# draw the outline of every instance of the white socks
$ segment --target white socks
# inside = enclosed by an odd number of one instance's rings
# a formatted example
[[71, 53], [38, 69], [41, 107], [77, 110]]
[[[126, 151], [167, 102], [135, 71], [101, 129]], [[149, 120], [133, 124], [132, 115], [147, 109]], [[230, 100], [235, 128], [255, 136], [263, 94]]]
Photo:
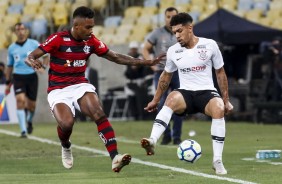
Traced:
[[154, 144], [156, 144], [158, 140], [163, 133], [167, 127], [167, 126], [169, 123], [173, 113], [173, 110], [170, 108], [166, 106], [163, 106], [159, 113], [157, 115], [153, 125], [151, 134], [150, 138], [153, 140]]
[[223, 118], [219, 119], [212, 119], [211, 130], [212, 141], [213, 149], [213, 162], [217, 160], [222, 160], [222, 156], [224, 144], [225, 134], [226, 130], [225, 129], [225, 119]]

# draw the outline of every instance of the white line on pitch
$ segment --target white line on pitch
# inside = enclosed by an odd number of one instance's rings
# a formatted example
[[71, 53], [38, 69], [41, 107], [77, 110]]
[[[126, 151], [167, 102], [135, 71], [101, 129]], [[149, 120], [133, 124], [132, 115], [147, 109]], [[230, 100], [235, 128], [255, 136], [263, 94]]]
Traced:
[[[256, 183], [247, 181], [236, 179], [225, 177], [223, 177], [215, 175], [211, 175], [203, 173], [193, 171], [181, 168], [174, 167], [156, 163], [145, 161], [139, 160], [141, 159], [132, 158], [132, 162], [153, 167], [157, 167], [158, 168], [171, 170], [177, 172], [188, 174], [196, 176], [200, 176], [202, 177], [214, 179], [227, 181], [235, 183], [246, 184], [258, 184]], [[108, 152], [92, 148], [83, 146], [79, 146], [74, 144], [72, 144], [72, 148], [74, 148], [99, 154], [103, 155], [108, 156]], [[33, 140], [40, 142], [55, 145], [59, 145], [60, 147], [60, 143], [58, 142], [47, 139], [34, 136], [28, 136], [28, 139]], [[0, 133], [4, 134], [18, 137], [20, 135], [19, 134], [14, 132], [1, 129], [0, 128]]]

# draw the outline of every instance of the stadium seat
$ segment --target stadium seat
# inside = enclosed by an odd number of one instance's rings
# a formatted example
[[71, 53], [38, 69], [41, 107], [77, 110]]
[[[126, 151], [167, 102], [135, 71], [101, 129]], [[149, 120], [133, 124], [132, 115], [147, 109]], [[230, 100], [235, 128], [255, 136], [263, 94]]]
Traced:
[[9, 26], [13, 26], [18, 22], [19, 22], [21, 15], [22, 14], [8, 14], [3, 18], [2, 23], [3, 24]]
[[174, 0], [160, 0], [160, 9], [165, 9], [169, 7], [173, 7], [175, 4]]
[[158, 14], [157, 14], [152, 17], [153, 26], [157, 26], [155, 27], [161, 26], [165, 24], [165, 17], [163, 12]]
[[151, 26], [152, 24], [152, 16], [150, 15], [142, 15], [144, 16], [140, 16], [137, 20], [136, 22], [137, 26]]
[[179, 12], [188, 12], [190, 9], [190, 5], [188, 4], [183, 4], [181, 5], [176, 5], [175, 7], [178, 11]]
[[270, 10], [276, 10], [274, 9], [282, 10], [282, 1], [274, 1], [270, 3]]
[[25, 6], [23, 9], [23, 16], [26, 16], [35, 17], [38, 12], [39, 6]]
[[127, 24], [129, 25], [122, 25], [118, 27], [117, 26], [116, 33], [116, 34], [120, 35], [124, 34], [125, 35], [130, 35], [132, 31], [134, 26], [131, 24]]
[[271, 18], [267, 17], [263, 17], [259, 19], [258, 23], [264, 26], [269, 27], [270, 27], [273, 21]]
[[107, 45], [112, 45], [113, 43], [113, 39], [115, 39], [115, 35], [113, 34], [105, 34], [103, 33], [99, 39]]
[[196, 11], [192, 11], [188, 13], [190, 14], [190, 15], [193, 19], [193, 24], [196, 24], [199, 20], [200, 12]]
[[77, 7], [84, 6], [89, 7], [89, 2], [86, 0], [79, 0], [81, 1], [76, 1], [70, 5], [70, 12], [74, 12], [74, 11]]
[[41, 4], [42, 0], [25, 0], [25, 6], [34, 6], [39, 7]]
[[100, 10], [105, 8], [107, 5], [107, 0], [90, 0], [90, 6], [95, 10], [99, 10], [100, 12]]
[[275, 19], [280, 19], [282, 16], [282, 10], [280, 9], [275, 9], [267, 11], [266, 16], [274, 20]]
[[55, 26], [66, 25], [68, 24], [68, 15], [67, 13], [63, 11], [64, 12], [58, 12], [53, 14], [54, 24]]
[[95, 25], [93, 29], [92, 30], [94, 35], [99, 39], [101, 35], [103, 32], [104, 27], [100, 25]]
[[42, 19], [36, 19], [32, 22], [31, 27], [31, 37], [34, 38], [39, 41], [41, 40], [43, 41], [47, 32], [47, 21], [48, 20], [40, 18]]
[[121, 21], [121, 25], [134, 25], [136, 22], [137, 18], [135, 17], [124, 17]]
[[269, 2], [254, 2], [253, 7], [253, 9], [257, 9], [261, 10], [265, 13], [268, 11], [269, 7]]
[[158, 3], [160, 3], [160, 0], [145, 0], [143, 4], [145, 8], [146, 7], [157, 7]]
[[246, 12], [245, 10], [238, 10], [238, 9], [232, 12], [232, 13], [240, 17], [245, 18]]
[[141, 9], [140, 16], [147, 15], [152, 15], [150, 16], [157, 14], [158, 12], [158, 11], [157, 7], [145, 7]]
[[191, 2], [191, 0], [175, 0], [175, 5], [178, 6], [176, 5], [181, 5], [190, 4]]
[[258, 20], [262, 17], [263, 13], [263, 11], [258, 9], [255, 9], [247, 11], [245, 17], [246, 19], [254, 22], [258, 22]]
[[116, 34], [115, 35], [113, 40], [112, 38], [112, 44], [117, 45], [121, 44], [125, 44], [128, 43], [129, 34], [125, 35], [127, 34], [118, 33]]
[[[9, 0], [10, 5], [22, 4], [23, 6], [25, 4], [25, 0]], [[2, 1], [3, 0], [1, 0], [1, 1]]]
[[23, 10], [24, 5], [22, 4], [14, 4], [10, 6], [9, 5], [7, 12], [9, 14], [20, 14], [24, 11]]
[[104, 27], [117, 27], [121, 24], [122, 18], [121, 16], [110, 16], [106, 18], [105, 17], [104, 23]]
[[239, 0], [238, 5], [237, 3], [237, 8], [238, 10], [242, 10], [247, 11], [252, 9], [253, 7], [253, 1], [251, 0]]
[[140, 6], [134, 6], [130, 7], [129, 6], [126, 10], [125, 8], [124, 14], [124, 18], [128, 18], [129, 17], [134, 18], [138, 18], [141, 13], [142, 9], [142, 7]]
[[106, 35], [113, 34], [116, 32], [116, 28], [114, 27], [104, 27], [103, 29], [103, 33], [101, 34], [108, 34]]

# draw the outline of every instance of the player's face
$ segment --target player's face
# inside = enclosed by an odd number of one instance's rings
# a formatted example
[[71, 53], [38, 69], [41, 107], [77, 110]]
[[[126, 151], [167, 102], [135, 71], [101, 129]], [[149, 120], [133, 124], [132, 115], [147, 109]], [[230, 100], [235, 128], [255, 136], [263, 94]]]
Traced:
[[95, 25], [94, 20], [93, 18], [89, 19], [90, 18], [78, 18], [75, 22], [74, 26], [74, 30], [76, 34], [77, 38], [78, 37], [77, 39], [88, 40], [90, 37], [92, 33], [92, 29], [94, 26]]
[[25, 26], [22, 24], [20, 25], [15, 26], [15, 33], [17, 37], [18, 41], [24, 41], [27, 37], [27, 32]]
[[190, 24], [183, 25], [181, 24], [177, 24], [179, 25], [172, 26], [172, 30], [176, 37], [178, 42], [179, 42], [182, 47], [186, 47], [190, 44], [189, 43], [193, 37], [192, 29], [192, 25]]
[[178, 13], [175, 11], [169, 11], [165, 12], [165, 26], [169, 28], [170, 28], [170, 23], [172, 16], [176, 15]]

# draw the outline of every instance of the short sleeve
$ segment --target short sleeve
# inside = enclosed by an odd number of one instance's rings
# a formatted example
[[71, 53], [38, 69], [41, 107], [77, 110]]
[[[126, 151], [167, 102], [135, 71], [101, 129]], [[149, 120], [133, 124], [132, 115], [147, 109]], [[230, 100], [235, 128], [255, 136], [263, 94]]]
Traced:
[[46, 40], [46, 41], [39, 45], [40, 48], [47, 53], [50, 53], [55, 50], [59, 48], [60, 40], [60, 36], [57, 34], [53, 34], [49, 36]]
[[106, 44], [101, 41], [98, 39], [94, 37], [93, 36], [94, 48], [93, 53], [94, 53], [99, 56], [101, 56], [107, 53], [109, 49]]
[[224, 64], [223, 58], [220, 50], [216, 42], [214, 41], [212, 41], [212, 47], [213, 53], [212, 58], [213, 66], [216, 70], [217, 69], [221, 68]]
[[156, 45], [157, 43], [157, 37], [158, 39], [157, 31], [156, 30], [152, 32], [148, 35], [147, 40], [149, 42], [153, 45]]
[[12, 48], [9, 47], [8, 49], [7, 62], [7, 66], [10, 67], [14, 65], [14, 60], [13, 56], [11, 52]]
[[167, 52], [167, 59], [165, 69], [166, 72], [171, 73], [177, 70], [177, 67], [173, 61], [173, 55], [172, 55], [173, 53], [171, 48], [169, 48]]

